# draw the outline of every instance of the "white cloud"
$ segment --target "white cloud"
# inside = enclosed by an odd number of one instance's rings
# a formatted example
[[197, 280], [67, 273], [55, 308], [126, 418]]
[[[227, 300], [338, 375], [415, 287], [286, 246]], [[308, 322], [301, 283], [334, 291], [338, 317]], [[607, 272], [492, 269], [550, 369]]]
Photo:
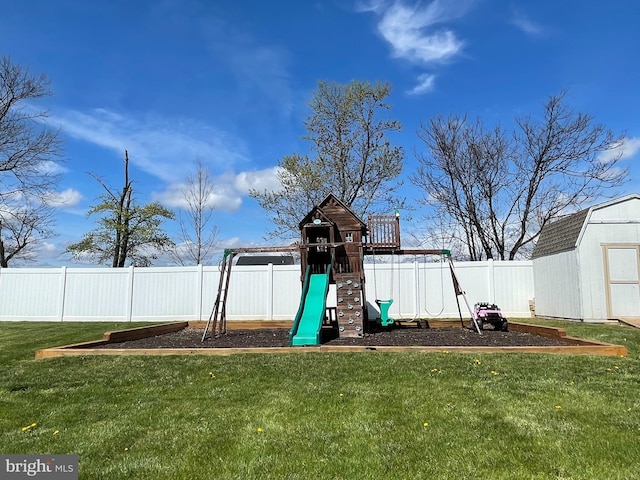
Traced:
[[68, 188], [62, 191], [52, 191], [46, 192], [43, 199], [39, 198], [30, 198], [28, 192], [18, 191], [3, 195], [3, 208], [8, 211], [10, 206], [12, 210], [16, 210], [26, 205], [34, 206], [39, 205], [44, 201], [48, 205], [55, 208], [62, 207], [72, 207], [77, 206], [83, 197], [80, 192], [72, 188]]
[[[262, 170], [243, 172], [236, 174], [226, 174], [212, 178], [213, 191], [208, 203], [218, 210], [230, 212], [236, 211], [241, 207], [243, 199], [251, 189], [272, 191], [277, 190], [280, 184], [277, 178], [277, 167]], [[187, 184], [183, 182], [175, 182], [169, 184], [164, 192], [157, 192], [152, 195], [155, 200], [170, 208], [189, 208], [183, 194]]]
[[38, 253], [36, 257], [40, 260], [44, 258], [44, 259], [48, 259], [57, 258], [60, 254], [59, 248], [54, 244], [50, 242], [46, 241], [42, 241], [37, 243], [35, 249]]
[[465, 44], [451, 30], [447, 29], [434, 30], [434, 26], [464, 15], [468, 10], [471, 2], [467, 1], [459, 2], [447, 2], [439, 0], [435, 0], [425, 7], [418, 6], [412, 7], [407, 6], [401, 0], [397, 0], [390, 3], [376, 2], [370, 2], [359, 6], [359, 11], [372, 11], [381, 17], [378, 25], [378, 29], [383, 38], [392, 46], [394, 56], [416, 63], [423, 64], [447, 60], [459, 53]]
[[619, 157], [623, 159], [634, 157], [640, 150], [640, 137], [633, 137], [629, 138], [625, 138], [617, 145], [614, 148], [600, 154], [598, 158], [599, 161], [605, 163], [609, 162]]
[[64, 173], [68, 170], [60, 163], [52, 161], [42, 161], [38, 166], [38, 170], [40, 174], [47, 175], [56, 175]]
[[184, 183], [177, 183], [168, 185], [165, 191], [153, 194], [153, 200], [159, 202], [167, 207], [174, 208], [188, 208], [188, 205], [184, 196], [184, 192], [187, 185]]
[[275, 167], [257, 171], [241, 172], [236, 176], [234, 184], [237, 190], [246, 194], [248, 194], [250, 190], [256, 190], [261, 192], [265, 190], [270, 192], [280, 190], [280, 182], [277, 175], [278, 173], [279, 167]]
[[[237, 211], [240, 207], [242, 203], [242, 197], [229, 183], [224, 183], [215, 185], [211, 194], [207, 200], [207, 204], [215, 209], [230, 212]], [[186, 186], [184, 183], [176, 183], [168, 186], [164, 192], [157, 192], [152, 195], [153, 199], [170, 208], [188, 209], [189, 207], [184, 195], [184, 190]]]
[[411, 95], [418, 95], [431, 92], [434, 88], [435, 84], [435, 75], [431, 74], [420, 74], [417, 79], [418, 83], [410, 90], [407, 93]]
[[238, 139], [208, 125], [181, 118], [161, 118], [150, 115], [140, 119], [130, 114], [123, 114], [105, 109], [99, 108], [88, 112], [67, 110], [54, 117], [52, 121], [60, 125], [64, 134], [102, 147], [113, 151], [120, 155], [127, 149], [132, 163], [148, 173], [166, 181], [170, 181], [181, 175], [186, 175], [195, 157], [203, 158], [206, 162], [227, 168], [245, 160], [243, 143]]
[[529, 17], [520, 12], [516, 11], [512, 14], [511, 23], [521, 30], [523, 32], [528, 35], [533, 36], [538, 36], [544, 33], [544, 28], [540, 25], [531, 20]]
[[370, 0], [368, 1], [364, 1], [356, 2], [355, 7], [355, 12], [375, 12], [377, 13], [383, 10], [386, 4], [388, 3], [387, 0]]
[[72, 207], [78, 205], [80, 201], [83, 197], [80, 192], [72, 188], [68, 188], [60, 192], [52, 192], [48, 195], [46, 200], [48, 204], [54, 207]]
[[640, 138], [636, 137], [637, 138], [629, 138], [625, 139], [622, 146], [621, 145], [622, 151], [622, 158], [630, 158], [634, 156], [640, 149]]
[[237, 211], [242, 206], [242, 198], [234, 188], [229, 184], [216, 185], [216, 186], [212, 195], [211, 202], [217, 209], [229, 212]]

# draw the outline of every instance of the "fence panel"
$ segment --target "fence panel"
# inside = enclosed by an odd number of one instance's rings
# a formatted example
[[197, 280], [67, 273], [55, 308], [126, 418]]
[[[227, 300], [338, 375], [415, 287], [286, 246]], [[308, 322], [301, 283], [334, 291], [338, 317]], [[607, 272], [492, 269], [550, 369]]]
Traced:
[[271, 319], [276, 320], [292, 320], [296, 313], [300, 302], [300, 297], [302, 289], [301, 280], [301, 271], [299, 265], [273, 265], [273, 287], [272, 304], [273, 306]]
[[268, 266], [246, 266], [233, 266], [231, 275], [230, 286], [227, 300], [226, 311], [228, 320], [241, 320], [245, 319], [268, 320], [268, 308], [271, 298], [273, 285]]
[[534, 299], [534, 287], [532, 261], [495, 261], [494, 264], [494, 294], [492, 301], [500, 306], [506, 316], [525, 317], [530, 315], [529, 301]]
[[63, 288], [60, 269], [42, 268], [31, 268], [29, 269], [0, 269], [0, 321], [11, 321], [30, 320], [53, 321], [60, 320], [63, 295]]
[[[0, 320], [143, 321], [208, 319], [216, 298], [220, 273], [218, 266], [195, 267], [105, 268], [34, 268], [0, 270]], [[389, 315], [399, 319], [426, 318], [457, 318], [458, 310], [448, 263], [434, 262], [396, 263], [365, 264], [365, 286], [370, 319], [379, 315], [375, 300], [394, 299]], [[268, 265], [264, 266], [233, 266], [227, 302], [227, 320], [288, 320], [294, 317], [300, 301], [300, 265]], [[532, 263], [528, 261], [514, 262], [455, 262], [456, 275], [471, 304], [480, 301], [496, 302], [508, 317], [529, 316], [529, 300], [534, 298]], [[335, 289], [331, 287], [327, 305], [335, 305]], [[464, 300], [460, 297], [460, 305], [465, 318], [469, 316]]]
[[130, 321], [129, 315], [130, 297], [129, 290], [131, 279], [131, 269], [99, 268], [68, 268], [66, 271], [63, 314], [62, 320], [75, 321]]
[[196, 320], [200, 286], [200, 277], [198, 267], [193, 267], [136, 268], [133, 273], [132, 311], [131, 319], [136, 321], [155, 320], [171, 320], [175, 319], [188, 320]]

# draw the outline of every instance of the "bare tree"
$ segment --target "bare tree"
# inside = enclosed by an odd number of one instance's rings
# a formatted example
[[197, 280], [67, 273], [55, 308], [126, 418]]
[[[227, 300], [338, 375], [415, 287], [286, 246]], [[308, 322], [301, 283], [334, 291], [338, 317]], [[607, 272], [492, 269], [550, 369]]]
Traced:
[[377, 209], [389, 210], [400, 205], [397, 193], [401, 183], [396, 180], [402, 169], [404, 154], [402, 147], [391, 145], [388, 135], [401, 129], [400, 122], [382, 117], [391, 107], [386, 100], [392, 90], [389, 84], [354, 81], [346, 85], [320, 81], [310, 104], [312, 112], [305, 122], [308, 134], [302, 138], [312, 142], [313, 156], [294, 154], [283, 158], [279, 163], [279, 179], [282, 188], [276, 192], [252, 191], [251, 195], [269, 213], [275, 227], [271, 235], [280, 237], [298, 233], [297, 224], [303, 215], [322, 200], [328, 193], [332, 193], [361, 216]]
[[210, 263], [212, 259], [212, 255], [217, 243], [218, 226], [213, 223], [213, 214], [216, 207], [214, 200], [214, 190], [215, 186], [208, 170], [202, 159], [198, 158], [195, 163], [195, 171], [188, 176], [182, 191], [184, 203], [184, 207], [178, 210], [177, 218], [180, 229], [180, 239], [172, 253], [172, 257], [181, 265], [196, 265]]
[[30, 74], [28, 69], [12, 63], [10, 57], [0, 57], [0, 266], [7, 267], [10, 261], [32, 259], [33, 248], [39, 241], [52, 235], [51, 227], [53, 222], [50, 207], [46, 205], [47, 198], [59, 179], [56, 168], [51, 168], [53, 163], [60, 163], [61, 143], [58, 133], [43, 126], [43, 122], [49, 114], [45, 111], [34, 109], [32, 101], [51, 95], [48, 81], [44, 75], [36, 76]]
[[574, 111], [564, 104], [565, 92], [547, 98], [540, 120], [530, 115], [516, 119], [516, 129], [510, 134], [499, 126], [487, 131], [480, 120], [470, 124], [466, 117], [452, 116], [446, 118], [436, 117], [418, 130], [418, 135], [428, 148], [430, 155], [418, 154], [419, 166], [411, 181], [424, 190], [423, 203], [433, 207], [433, 216], [448, 225], [451, 241], [463, 244], [469, 259], [478, 260], [483, 258], [512, 259], [528, 256], [543, 226], [552, 218], [581, 207], [597, 198], [614, 195], [628, 173], [620, 165], [620, 152], [605, 160], [603, 154], [619, 149], [623, 139], [595, 122], [591, 115]]
[[164, 219], [173, 219], [173, 213], [156, 202], [141, 206], [137, 204], [133, 196], [133, 185], [129, 175], [129, 163], [128, 152], [125, 151], [124, 185], [120, 191], [110, 188], [99, 177], [92, 175], [104, 189], [105, 193], [101, 198], [101, 202], [89, 210], [88, 215], [103, 215], [99, 220], [99, 227], [83, 236], [81, 241], [67, 247], [67, 251], [71, 253], [74, 260], [87, 258], [97, 263], [111, 263], [113, 267], [124, 267], [128, 263], [137, 266], [149, 266], [157, 258], [157, 254], [174, 244], [161, 229], [161, 224]]
[[5, 268], [9, 267], [9, 262], [21, 261], [26, 262], [34, 261], [35, 248], [42, 240], [54, 236], [51, 228], [54, 224], [52, 210], [46, 203], [38, 203], [32, 204], [27, 201], [18, 203], [13, 210], [7, 209], [0, 212], [0, 267]]

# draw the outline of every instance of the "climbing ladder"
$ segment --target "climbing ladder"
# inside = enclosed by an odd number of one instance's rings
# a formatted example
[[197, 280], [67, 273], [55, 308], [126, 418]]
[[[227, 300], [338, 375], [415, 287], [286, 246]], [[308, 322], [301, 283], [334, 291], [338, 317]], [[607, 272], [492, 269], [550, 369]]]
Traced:
[[[218, 285], [218, 290], [214, 306], [205, 327], [201, 341], [204, 342], [207, 337], [216, 337], [222, 334], [226, 333], [226, 303], [230, 279], [234, 251], [228, 248], [224, 253], [220, 269], [220, 277]], [[211, 335], [208, 334], [211, 328]]]
[[334, 273], [334, 279], [336, 284], [337, 304], [337, 319], [339, 326], [339, 335], [342, 337], [362, 337], [364, 333], [365, 317], [364, 292], [359, 273], [339, 274]]

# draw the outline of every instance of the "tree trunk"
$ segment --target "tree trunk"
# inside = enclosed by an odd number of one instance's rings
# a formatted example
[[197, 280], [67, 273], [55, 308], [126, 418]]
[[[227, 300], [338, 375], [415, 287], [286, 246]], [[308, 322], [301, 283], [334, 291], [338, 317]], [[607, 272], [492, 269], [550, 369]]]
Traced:
[[128, 163], [129, 165], [128, 152], [129, 151], [125, 150], [125, 181], [118, 203], [118, 209], [116, 213], [115, 225], [116, 231], [114, 246], [114, 250], [112, 266], [115, 268], [121, 268], [125, 266], [128, 251], [129, 235], [129, 227], [131, 203], [131, 183], [129, 180]]

